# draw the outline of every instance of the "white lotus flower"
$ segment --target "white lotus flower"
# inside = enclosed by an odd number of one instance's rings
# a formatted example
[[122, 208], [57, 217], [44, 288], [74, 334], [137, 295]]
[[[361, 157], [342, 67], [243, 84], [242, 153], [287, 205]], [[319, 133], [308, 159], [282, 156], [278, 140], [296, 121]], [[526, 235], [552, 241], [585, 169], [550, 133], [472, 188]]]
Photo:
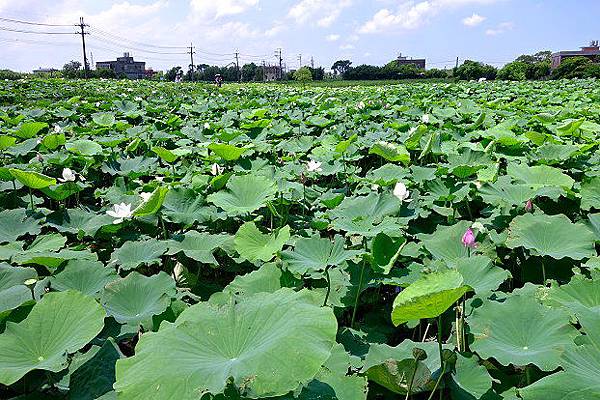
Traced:
[[224, 170], [224, 167], [222, 167], [216, 163], [213, 163], [211, 167], [211, 174], [214, 176], [221, 175]]
[[410, 201], [408, 198], [410, 194], [405, 184], [401, 182], [397, 182], [395, 186], [393, 191], [393, 195], [397, 197], [400, 201]]
[[487, 78], [483, 77], [479, 79], [478, 82], [483, 83], [481, 82], [486, 82], [487, 80]]
[[421, 119], [423, 123], [427, 124], [428, 123], [430, 122], [430, 118], [429, 114], [424, 114]]
[[131, 204], [122, 203], [113, 205], [113, 209], [106, 212], [110, 217], [116, 218], [113, 222], [113, 224], [117, 224], [122, 223], [124, 219], [132, 217], [133, 213], [131, 209]]
[[69, 168], [64, 168], [62, 172], [62, 179], [58, 177], [58, 181], [63, 182], [74, 182], [76, 179], [76, 173], [75, 173]]
[[357, 108], [362, 110], [363, 109], [365, 108], [365, 103], [362, 101], [361, 101], [357, 104]]
[[158, 176], [155, 178], [158, 182], [162, 183], [164, 181], [164, 177], [160, 176]]
[[141, 97], [135, 97], [134, 100], [139, 102], [143, 100]]
[[322, 168], [321, 167], [322, 163], [314, 160], [310, 160], [306, 165], [307, 171], [310, 172], [322, 172]]
[[63, 130], [62, 129], [59, 125], [55, 125], [53, 129], [53, 130], [55, 133], [59, 133]]
[[475, 181], [474, 183], [477, 189], [481, 189], [483, 185], [484, 184], [480, 181]]
[[142, 192], [139, 194], [143, 201], [146, 202], [149, 200], [152, 195], [152, 193], [150, 192]]
[[210, 129], [210, 125], [207, 121], [205, 124], [204, 122], [204, 129]]

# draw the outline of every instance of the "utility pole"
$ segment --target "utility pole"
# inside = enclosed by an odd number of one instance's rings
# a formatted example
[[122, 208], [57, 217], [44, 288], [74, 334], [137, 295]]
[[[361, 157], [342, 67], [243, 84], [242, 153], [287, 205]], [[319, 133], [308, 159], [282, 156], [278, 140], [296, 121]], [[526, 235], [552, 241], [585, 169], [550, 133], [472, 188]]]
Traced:
[[236, 73], [238, 82], [241, 82], [241, 76], [239, 64], [239, 53], [236, 49], [235, 55], [236, 63]]
[[193, 54], [195, 54], [193, 43], [190, 43], [189, 49], [190, 61], [190, 69], [191, 67], [190, 80], [193, 81], [194, 81], [194, 65]]
[[299, 54], [298, 56], [299, 64], [299, 68], [302, 68], [302, 54]]
[[311, 68], [314, 69], [314, 58], [315, 57], [311, 56]]
[[283, 65], [282, 49], [280, 48], [278, 48], [275, 53], [275, 55], [278, 59], [279, 65], [279, 80], [282, 80], [283, 78]]
[[89, 66], [86, 53], [85, 35], [90, 33], [84, 31], [84, 28], [89, 26], [88, 25], [84, 23], [84, 18], [80, 16], [80, 23], [76, 25], [80, 28], [80, 32], [75, 32], [80, 34], [82, 39], [83, 58], [84, 64], [84, 76], [87, 80], [88, 76]]
[[456, 60], [455, 68], [458, 68], [459, 66], [459, 57], [457, 57]]

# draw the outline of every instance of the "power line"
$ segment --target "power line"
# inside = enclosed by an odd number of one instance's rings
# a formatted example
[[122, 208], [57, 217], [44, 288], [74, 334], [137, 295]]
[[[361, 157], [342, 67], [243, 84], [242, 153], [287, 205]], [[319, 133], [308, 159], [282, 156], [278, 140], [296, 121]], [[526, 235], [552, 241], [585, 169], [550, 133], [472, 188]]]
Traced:
[[53, 24], [36, 22], [20, 20], [2, 17], [0, 17], [0, 21], [30, 25], [39, 26], [60, 27], [71, 27], [74, 25], [72, 24]]
[[140, 42], [135, 41], [131, 39], [124, 38], [120, 36], [114, 34], [100, 29], [99, 28], [91, 27], [91, 30], [103, 35], [113, 38], [121, 42], [126, 41], [124, 42], [129, 42], [139, 46], [154, 48], [173, 49], [187, 49], [187, 46], [176, 46], [158, 45], [148, 44]]
[[6, 27], [0, 26], [0, 30], [19, 33], [35, 34], [56, 35], [71, 35], [74, 33], [72, 32], [60, 32], [40, 31], [34, 31], [26, 30], [14, 29]]
[[137, 51], [143, 53], [170, 55], [187, 54], [187, 52], [171, 52], [151, 50], [145, 49], [138, 47], [131, 46], [126, 43], [120, 43], [114, 40], [108, 38], [97, 36], [92, 35], [89, 39], [102, 42], [106, 44], [112, 45], [118, 48], [123, 49], [123, 48]]

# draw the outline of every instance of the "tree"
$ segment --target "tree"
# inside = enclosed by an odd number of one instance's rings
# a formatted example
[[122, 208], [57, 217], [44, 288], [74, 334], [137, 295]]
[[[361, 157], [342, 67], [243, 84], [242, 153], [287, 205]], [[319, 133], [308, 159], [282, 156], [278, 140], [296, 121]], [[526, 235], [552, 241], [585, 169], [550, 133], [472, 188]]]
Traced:
[[444, 69], [438, 69], [434, 68], [425, 71], [425, 78], [430, 79], [445, 79], [449, 77], [449, 71]]
[[313, 78], [310, 69], [307, 67], [303, 67], [294, 72], [293, 76], [294, 80], [295, 80], [299, 82], [305, 83], [313, 80]]
[[523, 81], [527, 79], [527, 73], [529, 65], [524, 62], [518, 61], [514, 61], [514, 62], [507, 64], [499, 70], [496, 78], [501, 80], [518, 81]]
[[82, 64], [78, 61], [74, 60], [70, 61], [64, 65], [62, 71], [64, 76], [68, 78], [74, 78], [78, 76], [78, 72], [81, 68]]
[[541, 62], [547, 62], [551, 61], [552, 55], [552, 51], [540, 51], [532, 55], [522, 55], [518, 57], [515, 61], [524, 63], [529, 64], [533, 64]]
[[314, 68], [308, 67], [312, 75], [313, 80], [320, 81], [324, 79], [325, 71], [323, 67]]
[[181, 70], [182, 69], [181, 66], [175, 66], [177, 67], [173, 67], [166, 72], [165, 77], [166, 80], [169, 81], [173, 82], [175, 79], [177, 75]]
[[571, 57], [563, 60], [559, 66], [552, 72], [552, 79], [565, 79], [580, 78], [584, 77], [587, 68], [593, 65], [591, 60], [585, 57]]
[[342, 75], [346, 74], [351, 67], [352, 63], [351, 61], [347, 60], [339, 60], [335, 62], [331, 68], [337, 76], [338, 75]]
[[495, 79], [497, 73], [497, 69], [493, 66], [470, 60], [466, 60], [462, 65], [454, 70], [454, 77], [461, 80], [477, 80], [483, 78], [490, 80]]
[[247, 82], [255, 80], [256, 78], [257, 71], [259, 68], [256, 64], [252, 63], [248, 64], [246, 64], [242, 66], [241, 73], [242, 81]]
[[585, 78], [596, 78], [600, 79], [600, 64], [592, 64], [585, 68], [584, 75]]

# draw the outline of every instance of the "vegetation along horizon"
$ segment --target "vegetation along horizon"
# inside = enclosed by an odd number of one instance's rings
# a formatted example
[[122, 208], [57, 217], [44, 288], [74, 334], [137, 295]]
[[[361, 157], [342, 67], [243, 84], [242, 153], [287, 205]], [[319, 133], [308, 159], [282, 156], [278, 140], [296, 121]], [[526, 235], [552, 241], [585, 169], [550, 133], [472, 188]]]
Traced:
[[517, 82], [407, 82], [397, 85], [319, 87], [308, 85], [243, 84], [213, 85], [143, 81], [36, 79], [0, 80], [0, 399], [178, 399], [317, 399], [600, 400], [600, 84], [594, 79]]

